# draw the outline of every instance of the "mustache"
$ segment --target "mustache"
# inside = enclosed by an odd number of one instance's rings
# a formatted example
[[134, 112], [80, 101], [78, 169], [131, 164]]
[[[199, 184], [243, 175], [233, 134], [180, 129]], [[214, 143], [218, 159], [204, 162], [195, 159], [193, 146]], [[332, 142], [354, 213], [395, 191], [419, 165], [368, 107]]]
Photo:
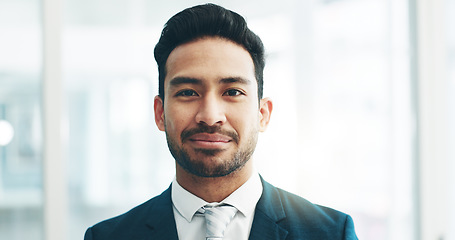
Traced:
[[234, 131], [223, 130], [220, 126], [209, 126], [205, 124], [199, 124], [197, 127], [190, 129], [182, 131], [181, 136], [181, 138], [182, 142], [186, 140], [195, 134], [202, 133], [215, 134], [215, 133], [227, 136], [231, 138], [235, 143], [239, 143], [239, 138], [238, 134]]

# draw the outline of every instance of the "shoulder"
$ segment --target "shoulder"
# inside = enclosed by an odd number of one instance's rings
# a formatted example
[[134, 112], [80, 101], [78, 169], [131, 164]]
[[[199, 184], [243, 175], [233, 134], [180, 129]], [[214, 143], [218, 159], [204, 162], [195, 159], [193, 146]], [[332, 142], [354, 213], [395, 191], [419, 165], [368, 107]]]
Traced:
[[170, 209], [169, 214], [172, 214], [172, 205], [170, 198], [169, 189], [160, 195], [153, 198], [120, 215], [100, 222], [91, 227], [86, 231], [84, 239], [86, 240], [99, 239], [124, 239], [127, 235], [129, 239], [132, 236], [149, 230], [147, 224], [155, 218], [159, 218], [160, 213], [157, 213], [157, 209], [164, 211]]
[[148, 212], [148, 211], [153, 205], [155, 201], [155, 198], [153, 198], [143, 203], [126, 212], [122, 214], [100, 222], [91, 227], [93, 231], [94, 230], [104, 232], [108, 232], [118, 228], [120, 226], [126, 227], [133, 224], [135, 222], [143, 220], [145, 216], [144, 212]]
[[310, 221], [318, 225], [336, 224], [340, 222], [344, 222], [348, 215], [344, 213], [334, 209], [316, 204], [313, 203], [295, 194], [291, 193], [277, 187], [276, 190], [281, 199], [282, 205], [287, 217], [301, 218], [306, 221]]
[[285, 228], [288, 229], [290, 236], [298, 236], [302, 237], [302, 233], [306, 238], [313, 239], [357, 239], [355, 233], [352, 219], [349, 215], [331, 208], [315, 204], [297, 195], [273, 186], [263, 180], [264, 191], [263, 195], [269, 195], [264, 198], [274, 205], [282, 205], [274, 208], [283, 211], [285, 217], [278, 223]]

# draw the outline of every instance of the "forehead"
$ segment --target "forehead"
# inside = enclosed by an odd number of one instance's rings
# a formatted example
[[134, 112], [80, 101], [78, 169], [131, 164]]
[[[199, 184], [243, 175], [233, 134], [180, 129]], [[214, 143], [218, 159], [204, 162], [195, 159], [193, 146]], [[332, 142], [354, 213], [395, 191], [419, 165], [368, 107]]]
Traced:
[[200, 39], [180, 45], [173, 50], [169, 56], [166, 63], [166, 71], [165, 86], [169, 84], [169, 79], [180, 78], [191, 78], [203, 80], [216, 80], [228, 78], [242, 78], [253, 82], [257, 85], [255, 77], [254, 64], [249, 52], [239, 45], [229, 40], [216, 37], [209, 37]]

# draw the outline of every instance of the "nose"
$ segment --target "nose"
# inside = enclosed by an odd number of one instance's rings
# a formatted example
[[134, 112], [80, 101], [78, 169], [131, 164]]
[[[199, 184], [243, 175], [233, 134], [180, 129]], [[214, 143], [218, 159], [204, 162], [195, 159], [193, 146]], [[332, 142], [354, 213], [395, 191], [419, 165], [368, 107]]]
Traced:
[[201, 102], [195, 119], [198, 124], [200, 123], [204, 123], [209, 126], [220, 125], [224, 124], [226, 120], [226, 116], [224, 110], [222, 102], [214, 97], [205, 97]]

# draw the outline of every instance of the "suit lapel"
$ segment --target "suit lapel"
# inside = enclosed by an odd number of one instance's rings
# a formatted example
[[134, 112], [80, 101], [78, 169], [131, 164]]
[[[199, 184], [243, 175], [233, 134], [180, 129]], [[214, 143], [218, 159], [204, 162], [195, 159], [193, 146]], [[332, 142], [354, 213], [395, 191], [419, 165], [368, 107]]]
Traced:
[[173, 209], [171, 197], [171, 186], [157, 198], [157, 202], [151, 207], [149, 215], [150, 217], [146, 224], [152, 231], [151, 238], [149, 239], [157, 240], [155, 239], [172, 240], [178, 240], [178, 237], [175, 220], [173, 212]]
[[[288, 234], [288, 231], [279, 225], [278, 222], [286, 218], [281, 199], [275, 187], [264, 181], [261, 176], [261, 180], [263, 185], [263, 193], [257, 205], [251, 231], [249, 238], [251, 240], [273, 239], [280, 240], [284, 240]], [[177, 230], [173, 210], [171, 196], [171, 186], [166, 191], [161, 194], [156, 200], [155, 204], [150, 208], [148, 220], [146, 224], [151, 231], [150, 239], [156, 240], [160, 239], [171, 240], [178, 240]]]
[[263, 185], [263, 193], [257, 205], [254, 218], [249, 240], [264, 239], [285, 239], [288, 233], [289, 232], [277, 223], [286, 217], [282, 204], [281, 199], [275, 188], [271, 185], [264, 181], [261, 176], [261, 180]]

